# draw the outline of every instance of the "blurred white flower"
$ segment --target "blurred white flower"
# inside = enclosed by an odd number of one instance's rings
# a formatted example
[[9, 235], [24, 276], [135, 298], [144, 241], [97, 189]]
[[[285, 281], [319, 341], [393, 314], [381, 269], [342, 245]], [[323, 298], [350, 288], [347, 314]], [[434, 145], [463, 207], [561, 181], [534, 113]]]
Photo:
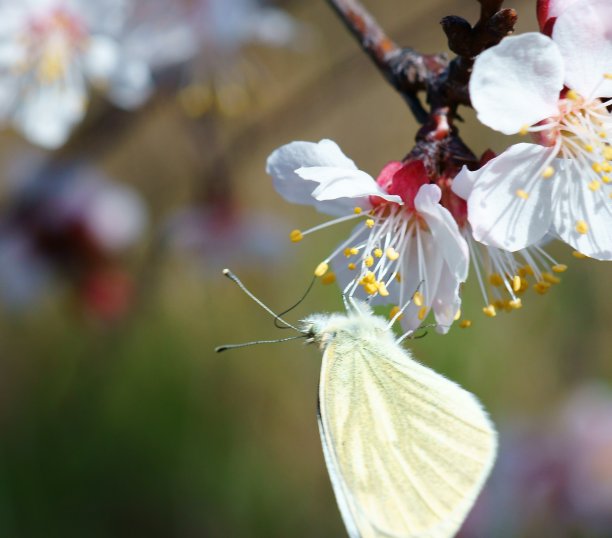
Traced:
[[[143, 20], [138, 4], [147, 0], [0, 0], [0, 120], [10, 122], [32, 142], [47, 148], [57, 148], [66, 141], [75, 125], [84, 117], [87, 103], [88, 84], [92, 84], [106, 93], [113, 103], [125, 108], [132, 108], [144, 103], [152, 89], [152, 69], [193, 52], [194, 46], [178, 25], [163, 26], [165, 11], [157, 9], [158, 22]], [[160, 50], [172, 51], [164, 56]]]

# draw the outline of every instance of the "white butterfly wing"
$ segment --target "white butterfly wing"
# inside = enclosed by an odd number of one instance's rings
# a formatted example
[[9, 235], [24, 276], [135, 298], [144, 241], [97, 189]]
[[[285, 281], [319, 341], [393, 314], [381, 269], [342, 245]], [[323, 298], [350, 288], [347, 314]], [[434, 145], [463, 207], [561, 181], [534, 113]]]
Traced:
[[485, 412], [474, 396], [449, 380], [411, 359], [405, 351], [389, 339], [379, 342], [344, 337], [334, 339], [327, 345], [323, 358], [319, 391], [319, 424], [325, 458], [338, 504], [351, 538], [391, 537], [414, 538], [447, 538], [456, 533], [474, 502], [492, 466], [497, 446], [496, 434]]

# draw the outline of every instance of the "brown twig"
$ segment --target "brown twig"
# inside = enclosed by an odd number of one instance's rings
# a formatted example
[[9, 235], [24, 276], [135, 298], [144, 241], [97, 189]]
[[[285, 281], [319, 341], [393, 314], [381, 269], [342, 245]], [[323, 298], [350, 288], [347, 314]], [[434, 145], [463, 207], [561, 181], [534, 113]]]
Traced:
[[[456, 110], [459, 105], [470, 105], [468, 84], [474, 57], [484, 50], [496, 44], [513, 30], [517, 15], [513, 9], [501, 9], [504, 0], [478, 0], [481, 5], [480, 19], [473, 27], [464, 18], [453, 16], [442, 19], [442, 26], [448, 38], [450, 49], [458, 56], [450, 63], [445, 55], [423, 55], [412, 49], [399, 47], [384, 31], [359, 0], [327, 0], [384, 76], [406, 100], [418, 121], [438, 131], [436, 135], [439, 139], [446, 126], [451, 125], [456, 116]], [[426, 111], [417, 94], [422, 91], [426, 92], [430, 112]]]
[[445, 55], [423, 55], [409, 48], [401, 48], [393, 40], [389, 38], [377, 22], [361, 4], [358, 0], [328, 0], [328, 2], [337, 13], [359, 43], [391, 85], [400, 93], [410, 107], [416, 119], [421, 123], [425, 123], [428, 118], [428, 114], [418, 97], [417, 92], [427, 89], [427, 80], [443, 71], [448, 66], [448, 60]]

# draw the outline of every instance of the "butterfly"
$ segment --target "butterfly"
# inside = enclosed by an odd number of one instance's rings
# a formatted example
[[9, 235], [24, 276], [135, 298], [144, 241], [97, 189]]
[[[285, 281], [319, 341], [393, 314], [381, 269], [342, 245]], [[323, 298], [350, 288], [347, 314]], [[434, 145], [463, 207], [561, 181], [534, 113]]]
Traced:
[[339, 509], [350, 538], [447, 538], [455, 535], [474, 503], [492, 467], [497, 449], [497, 434], [487, 414], [475, 396], [431, 369], [415, 361], [407, 350], [398, 344], [387, 320], [374, 314], [365, 302], [350, 300], [346, 314], [314, 314], [305, 319], [300, 328], [294, 327], [307, 341], [316, 343], [323, 352], [318, 398], [318, 422], [325, 460]]

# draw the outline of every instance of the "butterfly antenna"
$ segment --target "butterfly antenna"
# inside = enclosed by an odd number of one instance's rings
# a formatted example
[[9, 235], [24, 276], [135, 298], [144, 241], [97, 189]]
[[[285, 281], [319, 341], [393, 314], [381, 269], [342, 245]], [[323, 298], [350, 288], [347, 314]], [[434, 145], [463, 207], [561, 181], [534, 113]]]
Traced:
[[263, 309], [275, 318], [275, 321], [278, 320], [285, 324], [289, 328], [291, 328], [301, 333], [302, 331], [290, 323], [283, 319], [273, 311], [252, 293], [233, 272], [226, 268], [223, 270], [223, 274], [232, 281], [246, 294]]
[[312, 280], [304, 293], [298, 301], [292, 306], [276, 315], [274, 322], [275, 327], [281, 329], [285, 329], [290, 328], [286, 326], [282, 326], [278, 324], [278, 320], [284, 315], [291, 311], [301, 304], [308, 295], [312, 288], [315, 282], [317, 277], [313, 276]]
[[294, 340], [307, 337], [307, 334], [301, 334], [299, 335], [280, 339], [268, 340], [263, 340], [253, 341], [237, 344], [229, 344], [215, 347], [215, 352], [220, 353], [227, 350], [240, 348], [254, 345], [279, 343], [287, 341]]

